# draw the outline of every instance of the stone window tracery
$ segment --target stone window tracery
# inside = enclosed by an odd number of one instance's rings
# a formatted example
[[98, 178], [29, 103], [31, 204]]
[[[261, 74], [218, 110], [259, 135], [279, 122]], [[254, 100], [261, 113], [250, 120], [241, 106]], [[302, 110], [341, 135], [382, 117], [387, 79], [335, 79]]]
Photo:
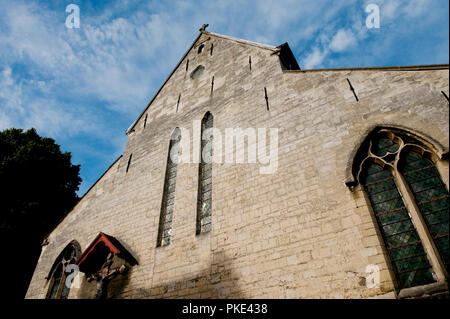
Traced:
[[438, 160], [425, 144], [408, 135], [383, 129], [373, 136], [363, 150], [357, 178], [367, 193], [376, 220], [382, 236], [397, 283], [399, 289], [411, 287], [445, 280], [448, 276], [449, 254], [449, 193], [435, 164]]

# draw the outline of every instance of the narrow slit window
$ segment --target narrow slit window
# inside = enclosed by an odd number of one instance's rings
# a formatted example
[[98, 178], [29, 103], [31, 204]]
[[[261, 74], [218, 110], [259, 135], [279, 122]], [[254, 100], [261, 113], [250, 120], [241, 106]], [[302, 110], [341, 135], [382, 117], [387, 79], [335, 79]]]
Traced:
[[348, 78], [347, 77], [347, 81], [349, 85], [351, 91], [352, 91], [355, 98], [358, 103], [359, 101], [359, 99], [353, 86], [352, 85], [352, 84]]
[[211, 43], [210, 50], [210, 54], [212, 57], [213, 51], [214, 45], [215, 44]]
[[213, 124], [213, 115], [208, 111], [203, 118], [201, 124], [201, 157], [199, 167], [199, 180], [198, 185], [197, 208], [197, 212], [196, 235], [211, 231], [211, 219], [212, 197], [212, 142], [213, 136], [212, 132]]
[[132, 155], [132, 154], [130, 154], [126, 169], [126, 174], [128, 171], [131, 163]]
[[181, 95], [180, 93], [177, 101], [176, 110], [177, 113], [178, 111], [181, 97]]
[[175, 196], [176, 180], [180, 146], [181, 136], [181, 132], [179, 128], [176, 128], [172, 134], [168, 153], [163, 194], [161, 209], [157, 243], [157, 247], [168, 245], [171, 241], [172, 223], [174, 208]]

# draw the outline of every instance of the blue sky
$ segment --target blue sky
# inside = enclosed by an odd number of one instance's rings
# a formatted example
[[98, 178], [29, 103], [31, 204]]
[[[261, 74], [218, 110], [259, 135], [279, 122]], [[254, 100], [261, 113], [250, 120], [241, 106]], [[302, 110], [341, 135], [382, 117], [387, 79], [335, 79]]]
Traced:
[[[216, 1], [133, 1], [129, 0], [111, 1], [64, 0], [42, 1], [0, 0], [0, 130], [12, 127], [27, 128], [35, 127], [39, 134], [54, 138], [64, 151], [72, 152], [74, 164], [81, 164], [82, 184], [78, 193], [82, 196], [123, 151], [126, 141], [125, 131], [146, 106], [198, 34], [199, 27], [204, 23], [209, 23], [208, 31], [272, 45], [288, 42], [302, 69], [404, 65], [449, 63], [449, 2], [445, 0], [337, 0]], [[365, 24], [366, 16], [365, 7], [372, 2], [380, 7], [381, 28], [369, 30]], [[65, 25], [67, 14], [64, 9], [72, 2], [80, 7], [80, 29], [68, 29]]]

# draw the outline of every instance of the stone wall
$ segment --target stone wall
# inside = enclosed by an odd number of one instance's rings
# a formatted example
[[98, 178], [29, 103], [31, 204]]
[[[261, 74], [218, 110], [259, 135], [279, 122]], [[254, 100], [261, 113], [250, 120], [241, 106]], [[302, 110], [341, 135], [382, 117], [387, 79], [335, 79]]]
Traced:
[[[448, 153], [449, 141], [449, 105], [441, 90], [448, 94], [448, 67], [425, 69], [361, 69], [310, 71], [283, 71], [274, 49], [203, 32], [197, 43], [207, 39], [202, 53], [197, 54], [197, 46], [193, 46], [128, 135], [128, 141], [122, 156], [109, 169], [49, 237], [49, 244], [44, 246], [31, 283], [26, 298], [44, 298], [48, 289], [47, 275], [56, 257], [70, 241], [77, 240], [84, 250], [100, 231], [115, 237], [132, 253], [139, 263], [123, 278], [119, 276], [111, 283], [109, 296], [115, 298], [358, 298], [384, 296], [395, 297], [393, 280], [368, 201], [361, 189], [349, 190], [345, 183], [356, 149], [367, 134], [377, 126], [401, 127], [428, 137]], [[213, 164], [212, 232], [195, 236], [198, 177], [198, 163], [182, 163], [178, 165], [172, 240], [170, 245], [156, 248], [165, 170], [170, 136], [175, 127], [186, 128], [192, 133], [208, 110], [214, 115], [214, 127], [224, 132], [226, 128], [278, 128], [278, 170], [273, 174], [260, 174], [261, 163], [231, 164]], [[366, 288], [366, 267], [375, 263], [381, 270], [381, 287]], [[87, 298], [94, 293], [81, 276], [81, 289], [72, 288], [70, 298]], [[199, 78], [192, 80], [189, 74], [200, 64], [206, 68]], [[347, 79], [351, 81], [359, 102], [350, 89]], [[133, 157], [127, 173], [126, 168], [130, 153]], [[267, 111], [264, 87], [267, 91], [269, 107]], [[214, 75], [214, 86], [211, 94], [211, 82]], [[211, 42], [215, 48], [210, 55]], [[448, 159], [446, 181], [448, 188]], [[145, 129], [143, 121], [148, 113]]]

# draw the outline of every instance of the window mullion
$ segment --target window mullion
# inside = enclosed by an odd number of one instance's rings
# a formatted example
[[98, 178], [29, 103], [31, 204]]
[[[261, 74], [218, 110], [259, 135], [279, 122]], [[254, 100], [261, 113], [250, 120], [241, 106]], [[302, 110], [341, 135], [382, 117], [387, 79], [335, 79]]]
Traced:
[[402, 175], [395, 169], [393, 169], [392, 173], [399, 192], [409, 213], [414, 226], [415, 227], [420, 238], [428, 258], [432, 266], [434, 272], [437, 277], [437, 281], [441, 281], [445, 280], [445, 268], [437, 252], [438, 251], [434, 244], [433, 240], [426, 227], [426, 224], [415, 201], [414, 197]]

